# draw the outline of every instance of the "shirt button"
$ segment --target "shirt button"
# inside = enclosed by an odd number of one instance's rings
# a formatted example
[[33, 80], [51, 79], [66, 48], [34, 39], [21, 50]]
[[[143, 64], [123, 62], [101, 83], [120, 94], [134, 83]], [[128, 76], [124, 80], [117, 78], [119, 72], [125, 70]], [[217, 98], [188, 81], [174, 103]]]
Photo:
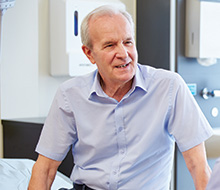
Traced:
[[118, 173], [115, 171], [113, 171], [113, 174], [116, 175]]
[[119, 127], [119, 130], [117, 131], [121, 132], [123, 129], [123, 127]]
[[120, 154], [124, 154], [125, 152], [123, 148], [120, 152], [122, 153]]

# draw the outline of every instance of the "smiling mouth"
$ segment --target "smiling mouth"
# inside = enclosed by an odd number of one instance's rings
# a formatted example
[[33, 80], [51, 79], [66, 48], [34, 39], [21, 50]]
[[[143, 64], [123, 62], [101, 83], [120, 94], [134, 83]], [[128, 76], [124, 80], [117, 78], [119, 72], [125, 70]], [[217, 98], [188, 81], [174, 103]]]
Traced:
[[124, 68], [128, 66], [129, 64], [128, 62], [127, 64], [116, 66], [116, 68]]

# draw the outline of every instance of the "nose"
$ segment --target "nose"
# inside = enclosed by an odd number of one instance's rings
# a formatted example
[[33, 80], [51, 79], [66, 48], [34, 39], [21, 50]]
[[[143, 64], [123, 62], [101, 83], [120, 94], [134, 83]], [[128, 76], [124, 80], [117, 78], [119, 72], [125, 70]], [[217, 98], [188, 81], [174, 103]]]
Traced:
[[119, 58], [124, 59], [128, 57], [128, 52], [127, 48], [123, 45], [125, 44], [120, 44], [120, 46], [119, 44], [117, 48], [116, 57]]

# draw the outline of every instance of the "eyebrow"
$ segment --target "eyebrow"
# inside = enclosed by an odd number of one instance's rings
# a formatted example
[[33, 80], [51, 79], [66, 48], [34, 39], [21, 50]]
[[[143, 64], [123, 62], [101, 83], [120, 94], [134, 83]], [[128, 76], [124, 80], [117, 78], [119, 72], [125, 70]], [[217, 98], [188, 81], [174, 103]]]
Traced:
[[114, 40], [110, 40], [105, 42], [104, 41], [103, 46], [105, 46], [116, 42]]
[[128, 40], [132, 40], [134, 38], [132, 37], [128, 37], [128, 39], [127, 37], [125, 41]]
[[[115, 43], [116, 40], [109, 40], [105, 42], [104, 41], [103, 46], [110, 44]], [[122, 41], [133, 40], [133, 38], [132, 37], [128, 37], [124, 40]]]

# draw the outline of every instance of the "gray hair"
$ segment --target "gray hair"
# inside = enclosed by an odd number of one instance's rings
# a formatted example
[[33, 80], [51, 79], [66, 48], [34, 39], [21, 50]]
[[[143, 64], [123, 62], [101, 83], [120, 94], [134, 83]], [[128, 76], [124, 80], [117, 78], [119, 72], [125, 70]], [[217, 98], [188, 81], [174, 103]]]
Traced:
[[95, 18], [103, 16], [110, 16], [118, 14], [121, 14], [127, 19], [131, 26], [133, 31], [133, 36], [134, 34], [134, 23], [132, 17], [126, 10], [122, 9], [119, 8], [114, 6], [108, 5], [104, 5], [95, 9], [86, 16], [83, 20], [81, 24], [81, 38], [82, 44], [90, 48], [92, 48], [92, 44], [91, 39], [89, 33], [89, 22], [92, 17]]

